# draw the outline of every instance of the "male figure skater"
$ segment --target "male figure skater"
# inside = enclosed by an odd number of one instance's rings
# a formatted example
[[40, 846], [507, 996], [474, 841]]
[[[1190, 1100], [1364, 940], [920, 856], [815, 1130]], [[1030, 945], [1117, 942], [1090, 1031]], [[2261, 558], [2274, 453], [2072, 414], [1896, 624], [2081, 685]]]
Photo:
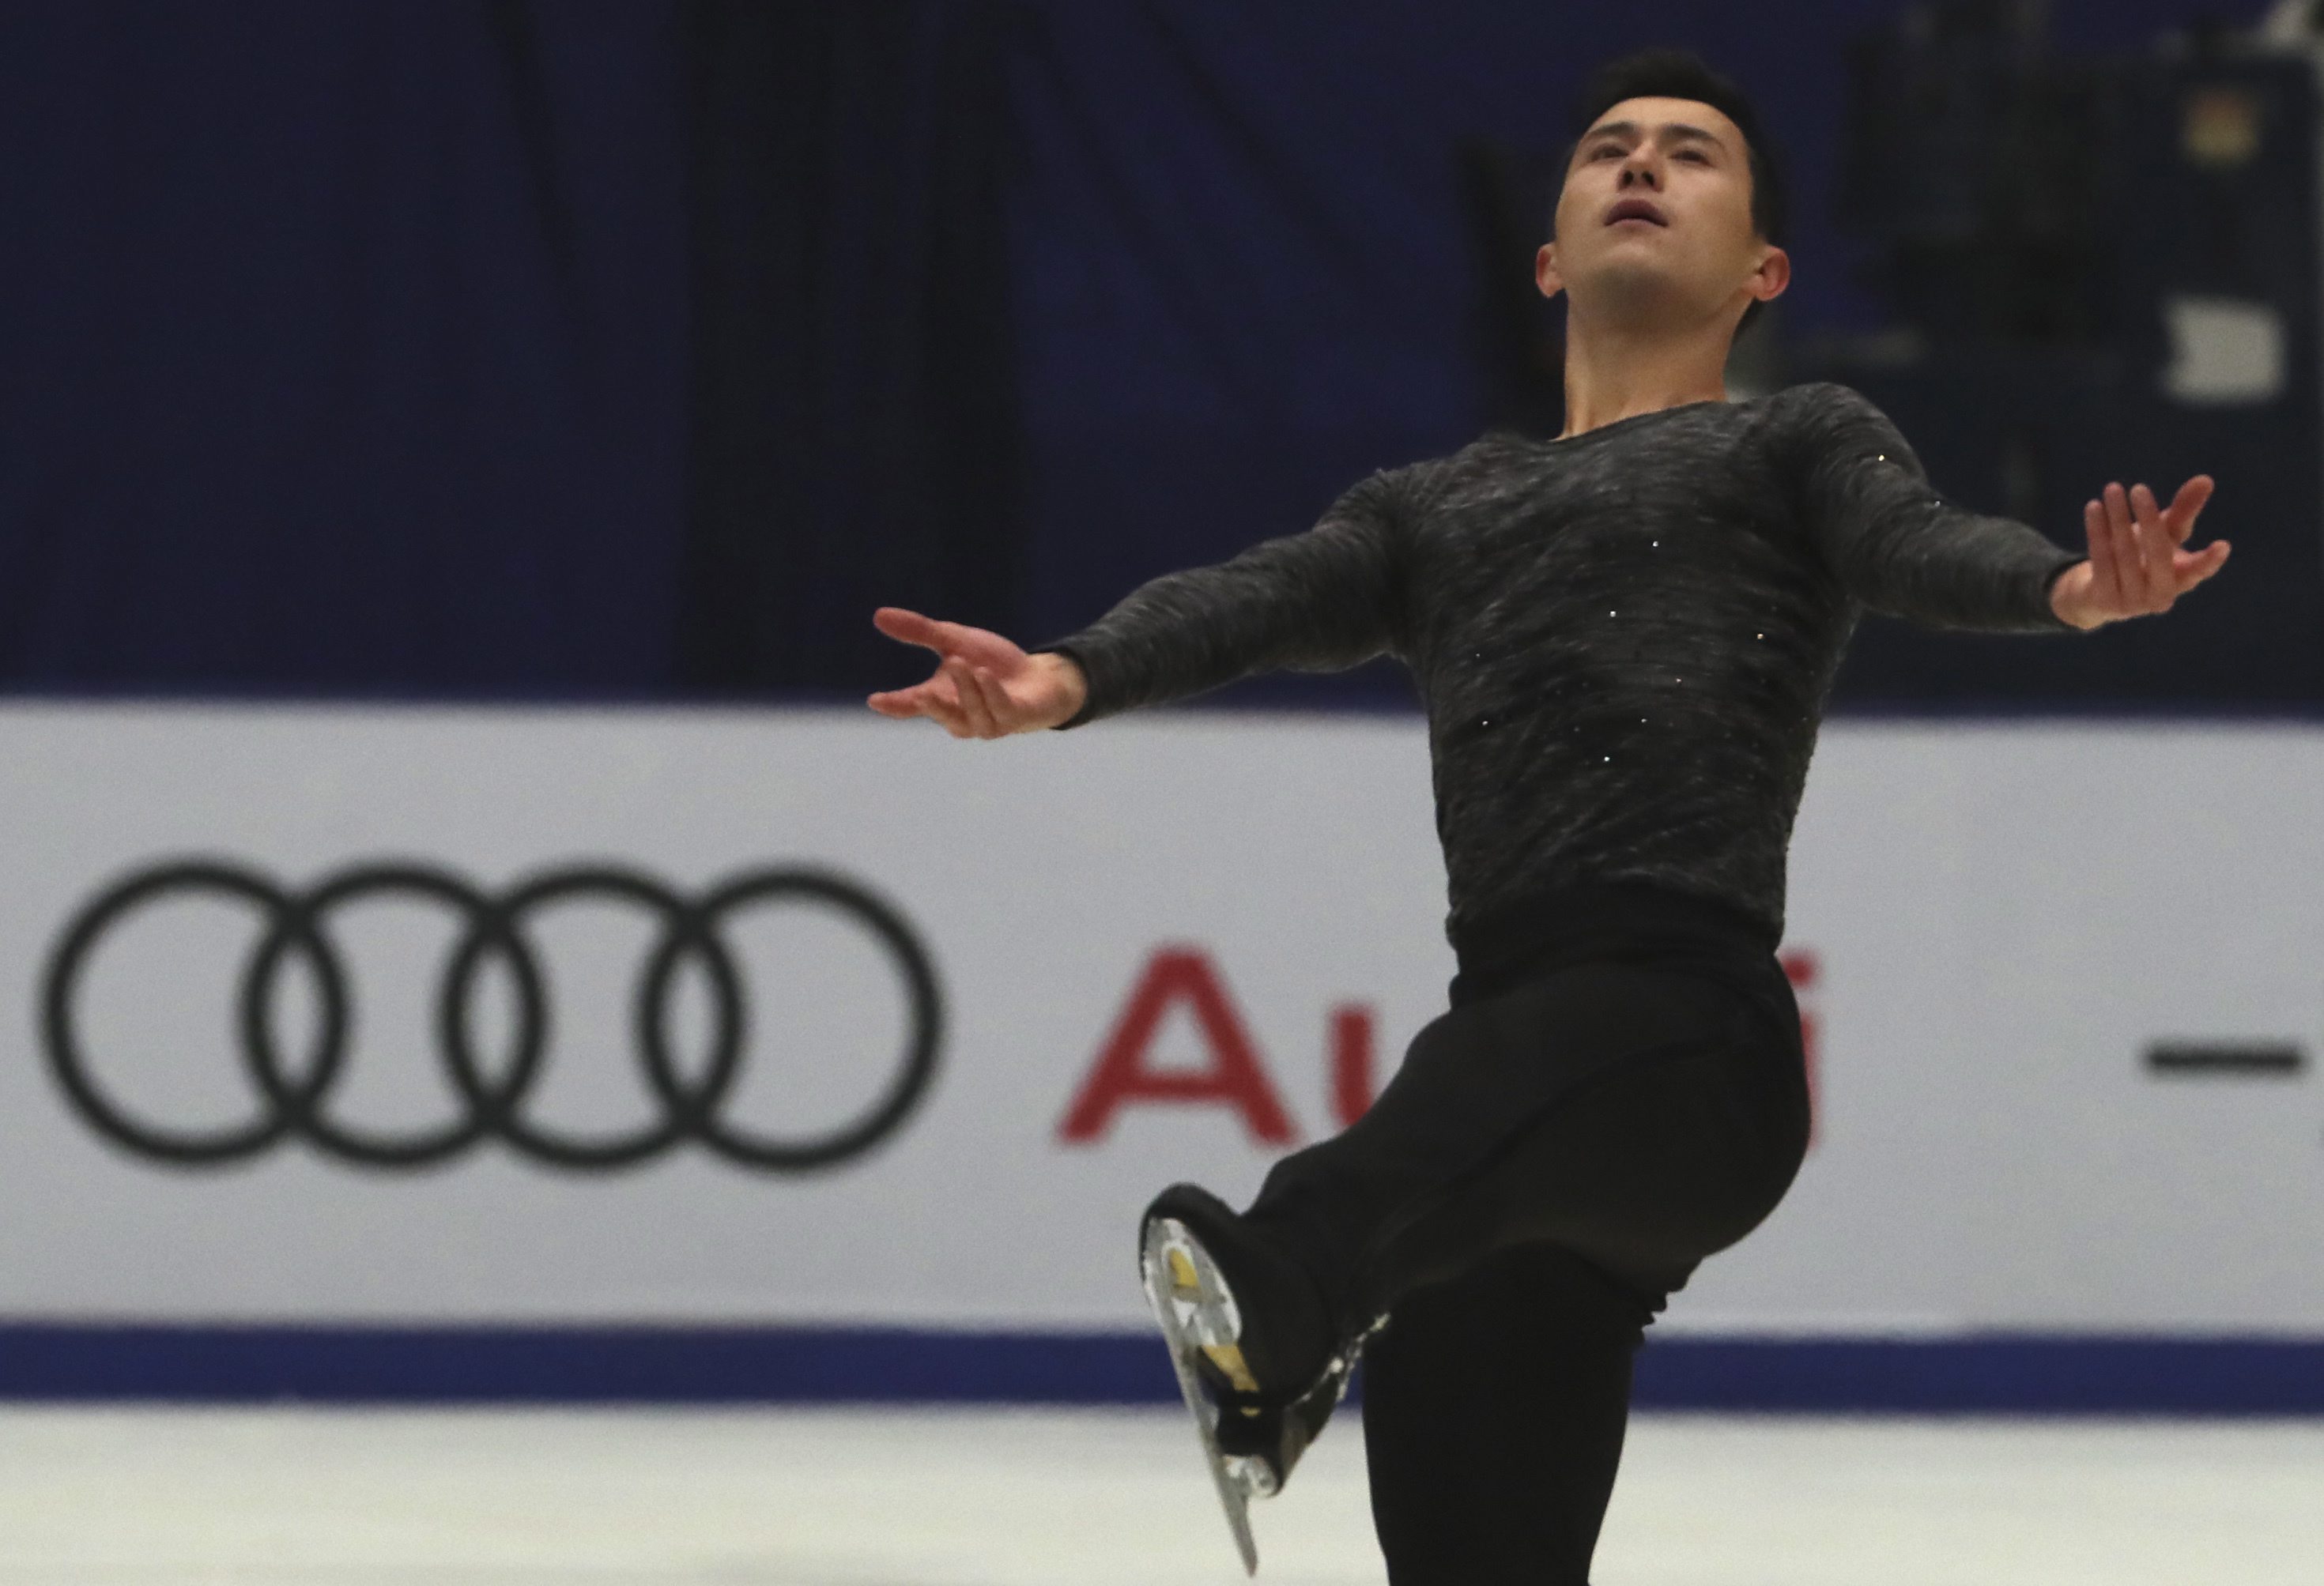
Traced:
[[2111, 484], [2085, 508], [2086, 556], [1939, 498], [1902, 436], [1862, 396], [1826, 383], [1730, 403], [1721, 376], [1739, 322], [1788, 284], [1779, 179], [1748, 103], [1692, 57], [1656, 51], [1610, 65], [1589, 87], [1537, 284], [1569, 303], [1565, 433], [1545, 442], [1503, 435], [1358, 482], [1312, 528], [1143, 585], [1087, 629], [1028, 654], [997, 635], [883, 608], [880, 628], [942, 657], [927, 682], [869, 699], [890, 717], [927, 716], [964, 738], [1063, 727], [1192, 694], [1264, 668], [1340, 669], [1388, 651], [1408, 664], [1425, 699], [1458, 976], [1370, 1112], [1338, 1137], [1282, 1158], [1242, 1214], [1192, 1185], [1166, 1189], [1141, 1226], [1142, 1269], [1250, 1566], [1241, 1499], [1277, 1490], [1336, 1399], [1357, 1347], [1370, 1335], [1364, 1412], [1375, 1525], [1396, 1586], [1584, 1586], [1625, 1432], [1632, 1354], [1645, 1326], [1700, 1261], [1760, 1224], [1793, 1181], [1809, 1133], [1797, 1008], [1779, 964], [1786, 849], [1830, 681], [1866, 607], [1941, 628], [2061, 634], [2164, 609], [2223, 564], [2227, 544], [2183, 548], [2212, 481], [2190, 480], [2165, 509], [2146, 488]]

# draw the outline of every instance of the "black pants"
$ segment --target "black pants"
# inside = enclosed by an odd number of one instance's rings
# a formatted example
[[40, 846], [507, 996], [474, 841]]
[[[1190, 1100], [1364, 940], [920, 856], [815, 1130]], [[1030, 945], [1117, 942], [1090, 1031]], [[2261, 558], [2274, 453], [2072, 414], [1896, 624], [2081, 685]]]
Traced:
[[1706, 900], [1638, 887], [1611, 887], [1550, 898], [1463, 949], [1451, 1010], [1425, 1027], [1373, 1108], [1341, 1135], [1279, 1160], [1246, 1216], [1251, 1231], [1305, 1270], [1344, 1333], [1390, 1317], [1365, 1350], [1363, 1408], [1375, 1523], [1394, 1586], [1584, 1586], [1627, 1426], [1632, 1357], [1646, 1325], [1704, 1257], [1739, 1240], [1774, 1209], [1802, 1163], [1810, 1122], [1796, 1004], [1766, 933]]

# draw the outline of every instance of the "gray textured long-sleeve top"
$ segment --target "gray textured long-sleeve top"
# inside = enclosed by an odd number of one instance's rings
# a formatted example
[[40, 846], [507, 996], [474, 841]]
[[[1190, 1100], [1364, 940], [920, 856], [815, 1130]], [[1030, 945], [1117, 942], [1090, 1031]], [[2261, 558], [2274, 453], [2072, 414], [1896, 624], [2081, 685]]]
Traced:
[[1088, 701], [1066, 727], [1196, 693], [1264, 669], [1338, 670], [1388, 652], [1409, 666], [1427, 710], [1437, 827], [1448, 872], [1448, 935], [1457, 949], [1499, 912], [1568, 885], [1642, 881], [1729, 903], [1781, 936], [1787, 846], [1831, 680], [1865, 608], [1936, 628], [2072, 633], [2048, 605], [2051, 582], [2079, 557], [2024, 524], [1972, 513], [1941, 499], [1895, 426], [1856, 390], [1825, 382], [1740, 402], [1703, 401], [1637, 416], [1557, 441], [1492, 434], [1451, 455], [1373, 474], [1349, 490], [1312, 529], [1259, 542], [1227, 562], [1153, 579], [1084, 630], [1038, 647], [1071, 655], [1088, 678]]

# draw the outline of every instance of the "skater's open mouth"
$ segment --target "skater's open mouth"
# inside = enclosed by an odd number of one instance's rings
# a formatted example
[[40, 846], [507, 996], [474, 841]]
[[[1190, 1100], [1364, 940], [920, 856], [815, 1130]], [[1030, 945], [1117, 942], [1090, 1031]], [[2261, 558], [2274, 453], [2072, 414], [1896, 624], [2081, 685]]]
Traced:
[[1660, 206], [1647, 199], [1633, 197], [1618, 201], [1606, 214], [1605, 224], [1610, 225], [1628, 220], [1645, 220], [1657, 225], [1667, 226], [1668, 221]]

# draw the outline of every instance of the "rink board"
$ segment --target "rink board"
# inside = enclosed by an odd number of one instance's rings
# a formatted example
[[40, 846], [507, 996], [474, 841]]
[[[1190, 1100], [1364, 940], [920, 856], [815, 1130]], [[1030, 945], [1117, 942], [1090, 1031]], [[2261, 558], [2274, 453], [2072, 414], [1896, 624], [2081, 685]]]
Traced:
[[[1247, 1196], [1277, 1153], [1338, 1128], [1443, 1002], [1449, 973], [1423, 731], [1416, 720], [1165, 714], [991, 745], [846, 713], [14, 707], [0, 711], [0, 781], [16, 851], [0, 935], [0, 1392], [491, 1396], [495, 1358], [541, 1361], [517, 1397], [1144, 1397], [1130, 1229], [1154, 1187], [1184, 1176]], [[1819, 1136], [1797, 1185], [1772, 1221], [1677, 1296], [1641, 1371], [1648, 1400], [2059, 1402], [2204, 1393], [2220, 1408], [2288, 1405], [2324, 1378], [2324, 727], [2019, 722], [1828, 726], [1794, 843], [1786, 953], [1815, 1050]]]

